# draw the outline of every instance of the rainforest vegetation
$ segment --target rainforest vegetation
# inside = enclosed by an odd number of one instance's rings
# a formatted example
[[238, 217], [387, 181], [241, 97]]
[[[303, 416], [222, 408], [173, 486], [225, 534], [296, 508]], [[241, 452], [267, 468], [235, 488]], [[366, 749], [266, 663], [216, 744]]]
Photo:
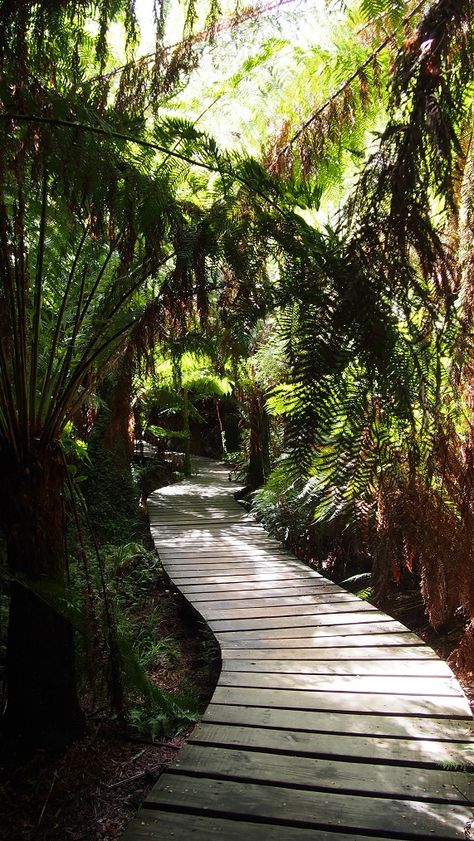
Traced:
[[[155, 1], [145, 46], [140, 4], [133, 1], [4, 0], [0, 5], [0, 516], [2, 559], [2, 627], [5, 631], [3, 729], [30, 742], [65, 741], [85, 730], [84, 701], [109, 707], [123, 721], [138, 695], [162, 710], [163, 728], [192, 715], [188, 707], [147, 684], [126, 633], [114, 587], [144, 523], [131, 535], [138, 499], [166, 481], [165, 451], [181, 451], [173, 466], [186, 474], [192, 452], [227, 458], [241, 472], [257, 515], [319, 569], [341, 581], [364, 573], [380, 603], [399, 587], [420, 591], [429, 622], [438, 631], [457, 622], [459, 633], [453, 663], [474, 668], [474, 257], [473, 57], [471, 0], [284, 0], [247, 6]], [[134, 437], [156, 447], [156, 461], [132, 465]]]

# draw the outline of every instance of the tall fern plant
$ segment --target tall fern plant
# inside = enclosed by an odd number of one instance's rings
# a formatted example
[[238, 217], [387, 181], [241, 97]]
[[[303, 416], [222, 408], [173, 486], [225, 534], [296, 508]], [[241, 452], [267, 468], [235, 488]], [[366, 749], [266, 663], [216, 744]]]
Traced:
[[[179, 250], [180, 234], [189, 218], [182, 186], [195, 155], [201, 171], [219, 169], [217, 146], [183, 122], [146, 122], [164, 96], [170, 97], [194, 62], [191, 37], [175, 51], [162, 49], [163, 20], [157, 21], [157, 53], [140, 61], [132, 54], [138, 35], [133, 2], [100, 3], [90, 0], [31, 4], [23, 1], [0, 6], [0, 122], [2, 137], [0, 156], [0, 462], [3, 480], [0, 495], [0, 524], [7, 543], [11, 601], [8, 637], [6, 723], [16, 733], [26, 732], [33, 737], [69, 736], [83, 725], [76, 692], [65, 533], [64, 498], [69, 469], [60, 442], [65, 426], [97, 384], [112, 357], [129, 334], [144, 303], [134, 295], [148, 277], [159, 277], [161, 267]], [[111, 22], [121, 34], [125, 63], [113, 68], [108, 35]], [[193, 190], [202, 191], [206, 184], [193, 174]], [[194, 18], [189, 2], [188, 29], [190, 35]], [[211, 24], [218, 10], [212, 3]]]
[[[81, 721], [75, 691], [72, 625], [68, 619], [68, 572], [66, 567], [64, 489], [68, 469], [61, 445], [62, 432], [95, 384], [135, 319], [128, 304], [137, 288], [173, 252], [165, 249], [152, 254], [145, 241], [132, 243], [119, 217], [108, 215], [109, 237], [85, 205], [82, 213], [74, 212], [59, 191], [54, 170], [49, 170], [47, 142], [38, 185], [38, 164], [26, 155], [13, 172], [4, 173], [0, 206], [0, 271], [3, 314], [0, 341], [0, 459], [3, 476], [0, 519], [7, 543], [11, 601], [7, 652], [8, 722], [19, 730], [27, 727], [40, 732], [55, 728], [66, 732], [77, 727]], [[160, 219], [154, 233], [161, 242]]]
[[[291, 382], [275, 392], [269, 407], [286, 417], [286, 485], [315, 520], [350, 554], [362, 551], [374, 565], [379, 592], [385, 592], [391, 573], [398, 579], [404, 566], [418, 573], [430, 621], [439, 626], [460, 610], [467, 620], [474, 614], [472, 587], [472, 483], [470, 382], [472, 353], [471, 271], [467, 245], [472, 219], [470, 143], [472, 56], [471, 3], [440, 0], [431, 6], [399, 50], [389, 100], [389, 122], [367, 160], [325, 258], [313, 248], [311, 265], [288, 260], [285, 273], [288, 302], [281, 326], [291, 370]], [[472, 625], [467, 625], [465, 650], [472, 650]]]

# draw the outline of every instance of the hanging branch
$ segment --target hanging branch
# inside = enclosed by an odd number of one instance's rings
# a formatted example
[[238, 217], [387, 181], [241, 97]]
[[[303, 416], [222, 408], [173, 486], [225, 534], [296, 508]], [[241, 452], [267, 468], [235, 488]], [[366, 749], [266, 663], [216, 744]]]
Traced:
[[230, 168], [226, 169], [219, 166], [200, 161], [151, 141], [147, 141], [109, 128], [103, 128], [79, 122], [50, 117], [46, 117], [31, 115], [7, 113], [3, 112], [0, 116], [0, 120], [5, 121], [35, 123], [71, 129], [77, 129], [108, 138], [120, 140], [138, 145], [140, 147], [156, 151], [207, 171], [216, 174], [228, 176], [249, 189], [254, 195], [258, 195], [283, 217], [288, 213], [275, 201], [245, 178]]
[[[388, 34], [388, 35], [378, 46], [334, 92], [329, 97], [299, 128], [285, 145], [278, 151], [277, 158], [287, 153], [299, 138], [331, 105], [334, 101], [340, 97], [361, 74], [371, 65], [374, 60], [397, 36], [398, 30]], [[401, 23], [399, 28], [406, 25], [421, 9], [425, 4], [427, 0], [421, 0], [412, 11], [410, 14], [405, 17]]]
[[[195, 35], [183, 40], [167, 46], [163, 48], [163, 52], [167, 53], [182, 47], [191, 47], [211, 37], [212, 38], [218, 33], [223, 32], [229, 29], [234, 29], [241, 25], [258, 18], [264, 14], [275, 10], [292, 3], [296, 2], [296, 0], [276, 0], [276, 2], [269, 3], [265, 6], [255, 7], [247, 7], [241, 12], [234, 17], [224, 21], [219, 24], [213, 23]], [[159, 54], [158, 50], [147, 54], [113, 69], [106, 73], [98, 75], [87, 81], [91, 83], [108, 80], [120, 73], [128, 70], [141, 63], [150, 63], [155, 60]]]

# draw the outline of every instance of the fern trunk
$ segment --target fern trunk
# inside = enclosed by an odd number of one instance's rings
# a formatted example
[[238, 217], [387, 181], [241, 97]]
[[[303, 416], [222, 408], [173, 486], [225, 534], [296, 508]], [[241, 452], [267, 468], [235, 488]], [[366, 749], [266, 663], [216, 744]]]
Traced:
[[131, 405], [133, 356], [129, 349], [120, 360], [119, 365], [106, 380], [102, 389], [102, 395], [107, 406], [106, 411], [107, 415], [103, 433], [103, 446], [109, 452], [113, 452], [116, 463], [120, 464], [123, 468], [128, 469], [133, 458], [134, 444], [134, 417]]
[[6, 537], [8, 564], [11, 583], [6, 665], [7, 705], [3, 720], [4, 733], [36, 743], [57, 744], [65, 742], [82, 730], [83, 718], [78, 701], [75, 672], [74, 634], [72, 624], [65, 614], [67, 602], [67, 574], [65, 556], [65, 533], [63, 501], [64, 468], [58, 448], [51, 446], [35, 450], [19, 462], [12, 454], [2, 454], [2, 490], [0, 494], [1, 518]]
[[88, 451], [92, 466], [89, 470], [88, 479], [83, 488], [95, 534], [103, 541], [111, 543], [124, 543], [130, 541], [130, 523], [136, 521], [138, 505], [132, 478], [131, 465], [133, 454], [133, 430], [131, 402], [132, 382], [132, 356], [127, 352], [118, 365], [107, 375], [98, 392], [101, 405], [96, 417], [90, 438]]
[[248, 398], [248, 407], [250, 431], [249, 454], [249, 461], [246, 480], [246, 484], [252, 488], [260, 487], [264, 483], [270, 472], [270, 437], [269, 420], [265, 408], [263, 395], [259, 389], [254, 388]]

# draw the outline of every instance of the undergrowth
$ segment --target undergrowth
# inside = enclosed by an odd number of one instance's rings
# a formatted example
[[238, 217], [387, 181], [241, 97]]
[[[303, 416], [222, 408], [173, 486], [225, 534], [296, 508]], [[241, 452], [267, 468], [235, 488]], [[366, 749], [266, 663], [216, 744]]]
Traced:
[[[153, 461], [134, 467], [133, 475], [114, 465], [112, 458], [103, 457], [99, 469], [89, 462], [87, 475], [66, 498], [66, 513], [68, 521], [68, 559], [70, 583], [68, 604], [61, 606], [73, 623], [76, 633], [76, 671], [83, 707], [90, 722], [107, 718], [123, 730], [138, 731], [152, 738], [173, 735], [197, 719], [208, 700], [205, 687], [212, 684], [215, 659], [210, 640], [198, 641], [194, 618], [184, 614], [181, 601], [168, 582], [152, 543], [143, 500], [152, 490], [176, 479], [162, 464]], [[4, 708], [5, 692], [2, 688], [8, 620], [8, 576], [0, 574], [0, 706]], [[194, 661], [189, 663], [190, 633], [196, 637]], [[5, 569], [5, 547], [0, 540], [0, 567]], [[197, 686], [192, 675], [197, 670]]]

